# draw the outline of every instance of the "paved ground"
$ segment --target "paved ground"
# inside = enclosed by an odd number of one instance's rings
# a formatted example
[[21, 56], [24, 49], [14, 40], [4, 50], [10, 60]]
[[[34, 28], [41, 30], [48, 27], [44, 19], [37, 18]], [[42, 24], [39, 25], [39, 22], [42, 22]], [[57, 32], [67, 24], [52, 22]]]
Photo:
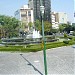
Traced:
[[[29, 74], [36, 75], [44, 75], [44, 71], [43, 60], [43, 51], [39, 51], [41, 52], [27, 53], [12, 53], [0, 52], [0, 75], [7, 75], [5, 74], [10, 75], [31, 75]], [[66, 47], [64, 47], [53, 49], [47, 50], [47, 60], [48, 74], [51, 75], [62, 75], [60, 74], [67, 75], [75, 75], [74, 72], [74, 65], [75, 67], [74, 61], [75, 57], [74, 59], [75, 55], [74, 57], [75, 52], [74, 51], [75, 49], [70, 46]]]

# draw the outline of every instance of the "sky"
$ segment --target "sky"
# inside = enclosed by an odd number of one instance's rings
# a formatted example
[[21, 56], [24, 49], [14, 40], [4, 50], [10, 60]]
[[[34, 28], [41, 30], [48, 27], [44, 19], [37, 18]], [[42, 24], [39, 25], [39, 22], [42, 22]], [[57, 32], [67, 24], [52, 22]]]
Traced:
[[[74, 1], [74, 14], [75, 12], [75, 0]], [[74, 24], [75, 22], [75, 16], [74, 18]]]
[[51, 4], [52, 8], [52, 11], [61, 12], [66, 12], [68, 16], [68, 20], [72, 22], [74, 22], [74, 0], [51, 0], [52, 2], [52, 6]]
[[[51, 0], [51, 11], [60, 12], [64, 12], [68, 14], [68, 17], [69, 21], [73, 22], [74, 20], [74, 16], [73, 18], [74, 14], [73, 15], [74, 11], [74, 2], [75, 0]], [[28, 0], [0, 0], [0, 14], [3, 15], [14, 16], [14, 12], [18, 9], [23, 5], [24, 5], [28, 4]]]

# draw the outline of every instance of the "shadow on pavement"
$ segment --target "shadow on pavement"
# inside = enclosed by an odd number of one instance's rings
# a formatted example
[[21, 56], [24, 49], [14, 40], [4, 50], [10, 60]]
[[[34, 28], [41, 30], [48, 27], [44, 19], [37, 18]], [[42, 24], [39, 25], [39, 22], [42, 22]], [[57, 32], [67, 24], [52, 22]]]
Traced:
[[36, 72], [37, 70], [39, 74], [43, 75], [34, 65], [23, 56], [23, 54], [20, 54], [24, 59], [25, 60], [28, 62], [28, 65], [33, 67]]

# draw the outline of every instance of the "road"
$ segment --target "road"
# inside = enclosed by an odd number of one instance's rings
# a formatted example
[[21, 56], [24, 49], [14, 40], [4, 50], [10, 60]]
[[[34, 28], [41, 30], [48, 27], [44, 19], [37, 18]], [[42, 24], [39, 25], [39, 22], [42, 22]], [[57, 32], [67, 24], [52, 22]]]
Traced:
[[[44, 75], [44, 71], [43, 58], [43, 51], [40, 51], [38, 52], [22, 53], [17, 53], [19, 52], [14, 53], [10, 52], [0, 52], [0, 75], [4, 74], [2, 75], [4, 75], [8, 74], [7, 75], [15, 74], [13, 75]], [[73, 48], [71, 47], [73, 46], [69, 46], [67, 47], [61, 47], [47, 50], [47, 63], [48, 75], [62, 75], [60, 74], [67, 75], [74, 75], [74, 74], [75, 69], [74, 71], [75, 64], [74, 62], [75, 58], [75, 51], [74, 53], [75, 49]]]

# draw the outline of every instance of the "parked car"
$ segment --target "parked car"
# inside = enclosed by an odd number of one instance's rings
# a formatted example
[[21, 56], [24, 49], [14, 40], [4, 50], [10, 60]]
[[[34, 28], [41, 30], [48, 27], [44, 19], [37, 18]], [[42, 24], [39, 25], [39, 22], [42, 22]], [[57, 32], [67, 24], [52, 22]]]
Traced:
[[75, 45], [72, 45], [73, 48], [75, 48]]

